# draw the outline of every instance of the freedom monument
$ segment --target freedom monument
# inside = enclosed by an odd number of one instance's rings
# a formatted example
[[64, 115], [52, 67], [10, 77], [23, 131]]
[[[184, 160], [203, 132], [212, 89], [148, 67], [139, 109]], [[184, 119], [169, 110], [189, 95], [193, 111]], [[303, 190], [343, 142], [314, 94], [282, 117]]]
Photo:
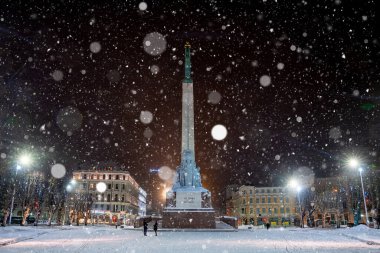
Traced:
[[177, 167], [174, 182], [172, 189], [167, 192], [166, 197], [166, 206], [163, 212], [162, 228], [215, 228], [215, 212], [211, 205], [211, 193], [206, 189], [202, 187], [200, 169], [196, 164], [195, 159], [194, 126], [194, 110], [193, 87], [193, 82], [191, 78], [190, 44], [186, 42], [185, 49], [185, 78], [182, 83], [182, 137], [181, 164]]

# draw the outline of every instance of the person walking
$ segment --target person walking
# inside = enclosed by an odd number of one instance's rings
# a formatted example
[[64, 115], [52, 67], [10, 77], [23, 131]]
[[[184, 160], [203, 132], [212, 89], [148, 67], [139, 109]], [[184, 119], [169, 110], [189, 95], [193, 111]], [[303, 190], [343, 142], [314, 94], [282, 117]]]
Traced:
[[148, 224], [144, 219], [143, 226], [144, 236], [147, 236]]
[[154, 225], [154, 228], [155, 236], [157, 236], [157, 232], [158, 226], [157, 219]]

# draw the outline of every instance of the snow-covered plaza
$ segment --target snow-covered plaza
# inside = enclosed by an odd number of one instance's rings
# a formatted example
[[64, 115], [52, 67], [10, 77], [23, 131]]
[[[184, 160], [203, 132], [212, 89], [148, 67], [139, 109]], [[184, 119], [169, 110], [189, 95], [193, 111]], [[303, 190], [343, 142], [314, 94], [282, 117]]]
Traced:
[[26, 227], [12, 226], [10, 227], [0, 228], [0, 252], [4, 253], [21, 252], [78, 252], [82, 253], [89, 252], [93, 253], [118, 252], [128, 253], [151, 252], [179, 252], [183, 253], [192, 252], [230, 253], [255, 252], [380, 252], [380, 230], [359, 226], [354, 228], [334, 229], [329, 230], [325, 229], [276, 228], [270, 229], [240, 229], [235, 232], [185, 232], [159, 231], [157, 238], [150, 229], [147, 237], [143, 236], [142, 230], [122, 229], [108, 226], [52, 227], [39, 226], [35, 227]]

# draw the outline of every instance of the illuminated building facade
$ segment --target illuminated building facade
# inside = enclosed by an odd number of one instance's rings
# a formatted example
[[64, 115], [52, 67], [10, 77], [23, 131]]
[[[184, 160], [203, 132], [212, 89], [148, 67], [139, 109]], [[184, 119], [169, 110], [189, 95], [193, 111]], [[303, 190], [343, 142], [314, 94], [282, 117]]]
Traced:
[[73, 181], [72, 188], [69, 192], [68, 197], [69, 216], [72, 223], [92, 222], [93, 223], [107, 223], [111, 224], [118, 222], [125, 224], [132, 224], [137, 215], [146, 209], [146, 201], [139, 201], [141, 193], [146, 193], [131, 176], [127, 171], [115, 171], [110, 168], [102, 170], [79, 170], [73, 172]]
[[253, 225], [260, 225], [269, 222], [273, 225], [290, 225], [294, 219], [294, 218], [299, 216], [296, 206], [296, 196], [293, 191], [289, 191], [287, 187], [264, 187], [246, 186], [244, 185], [239, 187], [228, 187], [226, 193], [226, 214], [229, 216], [233, 216], [238, 217], [239, 224], [244, 225], [252, 224]]

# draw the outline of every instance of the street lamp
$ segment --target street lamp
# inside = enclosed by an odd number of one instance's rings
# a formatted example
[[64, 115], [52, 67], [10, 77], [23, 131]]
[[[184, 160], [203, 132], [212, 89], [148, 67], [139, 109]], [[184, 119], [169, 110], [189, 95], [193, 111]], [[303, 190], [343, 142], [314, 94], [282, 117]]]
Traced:
[[357, 168], [359, 172], [361, 181], [361, 185], [362, 189], [363, 199], [365, 211], [366, 217], [366, 221], [367, 227], [369, 223], [368, 216], [367, 208], [365, 198], [365, 194], [363, 180], [362, 176], [363, 168], [358, 166], [360, 165], [359, 161], [355, 158], [352, 158], [350, 159], [349, 159], [348, 163], [351, 168]]
[[289, 186], [297, 191], [297, 195], [299, 207], [300, 221], [300, 226], [302, 229], [303, 225], [303, 222], [302, 211], [300, 197], [300, 192], [302, 189], [301, 185], [299, 184], [297, 180], [293, 179], [291, 179], [288, 184]]
[[[74, 179], [72, 179], [68, 185], [66, 187], [65, 207], [65, 209], [63, 221], [63, 225], [65, 225], [66, 221], [66, 219], [67, 207], [71, 208], [70, 207], [70, 205], [69, 201], [68, 201], [70, 193], [73, 191], [76, 185], [76, 180]], [[69, 225], [71, 225], [71, 220], [70, 213], [67, 215], [68, 217]], [[68, 211], [70, 212], [70, 209]], [[69, 206], [67, 206], [68, 204]]]
[[[28, 166], [32, 164], [32, 159], [30, 155], [31, 154], [24, 153], [26, 154], [23, 154], [19, 157], [18, 162], [19, 163], [24, 166]], [[14, 180], [14, 186], [12, 194], [12, 198], [11, 202], [10, 213], [9, 225], [11, 225], [12, 217], [14, 206], [14, 200], [16, 191], [16, 187], [15, 182]], [[18, 164], [16, 164], [15, 181], [18, 173], [18, 172], [22, 167]]]

